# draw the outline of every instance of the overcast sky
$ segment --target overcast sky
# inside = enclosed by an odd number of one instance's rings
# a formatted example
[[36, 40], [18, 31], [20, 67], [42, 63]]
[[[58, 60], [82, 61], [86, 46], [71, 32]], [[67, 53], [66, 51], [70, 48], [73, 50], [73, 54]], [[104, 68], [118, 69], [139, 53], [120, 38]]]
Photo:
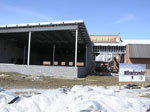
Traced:
[[150, 0], [0, 0], [0, 25], [11, 24], [20, 24], [25, 23], [40, 22], [57, 21], [78, 20], [84, 20], [87, 28], [90, 35], [115, 35], [119, 33], [121, 34], [122, 39], [150, 39]]

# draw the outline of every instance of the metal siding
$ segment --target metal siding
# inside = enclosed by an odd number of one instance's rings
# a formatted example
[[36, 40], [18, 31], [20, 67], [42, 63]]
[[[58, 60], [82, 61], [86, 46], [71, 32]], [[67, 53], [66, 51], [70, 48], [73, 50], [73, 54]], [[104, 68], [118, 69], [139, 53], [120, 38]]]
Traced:
[[14, 28], [12, 28], [6, 29], [8, 28], [4, 29], [0, 29], [0, 33], [13, 33], [22, 32], [26, 32], [41, 31], [49, 31], [64, 30], [72, 30], [77, 29], [77, 25], [71, 25], [67, 26], [53, 26], [39, 27], [41, 26], [33, 27], [27, 27], [23, 28], [19, 27], [18, 29], [18, 27]]
[[128, 46], [130, 46], [130, 58], [150, 58], [150, 45], [149, 44], [145, 45], [141, 44], [133, 44], [135, 45], [132, 44]]

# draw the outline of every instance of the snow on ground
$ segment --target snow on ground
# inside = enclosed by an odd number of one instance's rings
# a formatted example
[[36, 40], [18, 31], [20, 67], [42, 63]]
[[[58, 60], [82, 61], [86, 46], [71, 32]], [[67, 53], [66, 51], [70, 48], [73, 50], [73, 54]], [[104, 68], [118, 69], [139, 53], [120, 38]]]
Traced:
[[[119, 92], [116, 91], [118, 87], [107, 87], [87, 86], [74, 86], [74, 87], [70, 89], [66, 89], [46, 90], [29, 90], [31, 91], [35, 91], [42, 94], [31, 95], [33, 96], [29, 97], [23, 97], [20, 101], [10, 105], [8, 104], [0, 103], [0, 112], [146, 112], [149, 108], [150, 110], [150, 99], [137, 96], [138, 95], [128, 94], [128, 92], [141, 92], [141, 91], [141, 90], [129, 90], [124, 89]], [[14, 91], [16, 90], [12, 90], [10, 91]], [[142, 90], [142, 91], [144, 91], [146, 90]]]

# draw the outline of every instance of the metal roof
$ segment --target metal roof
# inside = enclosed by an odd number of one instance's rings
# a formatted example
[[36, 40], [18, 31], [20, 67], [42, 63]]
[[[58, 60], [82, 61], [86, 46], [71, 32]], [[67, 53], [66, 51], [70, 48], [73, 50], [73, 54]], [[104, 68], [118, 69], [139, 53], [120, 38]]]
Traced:
[[[76, 20], [74, 21], [65, 21], [49, 22], [33, 23], [20, 24], [8, 25], [1, 25], [0, 28], [0, 34], [16, 33], [20, 33], [31, 32], [29, 31], [34, 32], [41, 32], [58, 31], [69, 31], [69, 33], [65, 34], [65, 32], [61, 32], [65, 37], [67, 36], [71, 36], [66, 38], [68, 38], [75, 37], [76, 31], [77, 28], [78, 30], [78, 39], [79, 43], [83, 44], [87, 44], [92, 42], [91, 41], [89, 37], [89, 35], [83, 20]], [[58, 36], [60, 37], [59, 40], [62, 40], [61, 34]]]
[[150, 44], [129, 44], [129, 46], [130, 52], [129, 50], [130, 54], [129, 52], [130, 58], [150, 58]]
[[121, 43], [95, 43], [92, 45], [97, 46], [126, 46], [120, 42]]
[[76, 20], [74, 21], [63, 21], [49, 22], [44, 22], [34, 23], [30, 23], [18, 24], [14, 24], [4, 25], [0, 25], [0, 28], [7, 28], [20, 27], [34, 26], [41, 26], [54, 25], [58, 25], [71, 24], [84, 23], [84, 21], [82, 20]]
[[125, 45], [130, 44], [150, 44], [150, 40], [123, 40], [123, 42], [121, 42]]

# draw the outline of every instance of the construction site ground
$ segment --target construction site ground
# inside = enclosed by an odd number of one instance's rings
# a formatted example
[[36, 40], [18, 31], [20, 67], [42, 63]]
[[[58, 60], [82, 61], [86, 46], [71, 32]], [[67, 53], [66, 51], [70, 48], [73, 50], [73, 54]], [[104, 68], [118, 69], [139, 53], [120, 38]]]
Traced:
[[[92, 75], [88, 75], [87, 77], [81, 78], [75, 78], [67, 77], [69, 78], [63, 77], [59, 77], [45, 76], [41, 76], [25, 75], [17, 73], [8, 73], [0, 72], [0, 87], [6, 89], [29, 88], [41, 89], [62, 88], [69, 88], [75, 85], [86, 85], [105, 86], [109, 86], [118, 85], [118, 76], [108, 76], [102, 75], [104, 76]], [[145, 83], [148, 84], [150, 82], [149, 80]]]

